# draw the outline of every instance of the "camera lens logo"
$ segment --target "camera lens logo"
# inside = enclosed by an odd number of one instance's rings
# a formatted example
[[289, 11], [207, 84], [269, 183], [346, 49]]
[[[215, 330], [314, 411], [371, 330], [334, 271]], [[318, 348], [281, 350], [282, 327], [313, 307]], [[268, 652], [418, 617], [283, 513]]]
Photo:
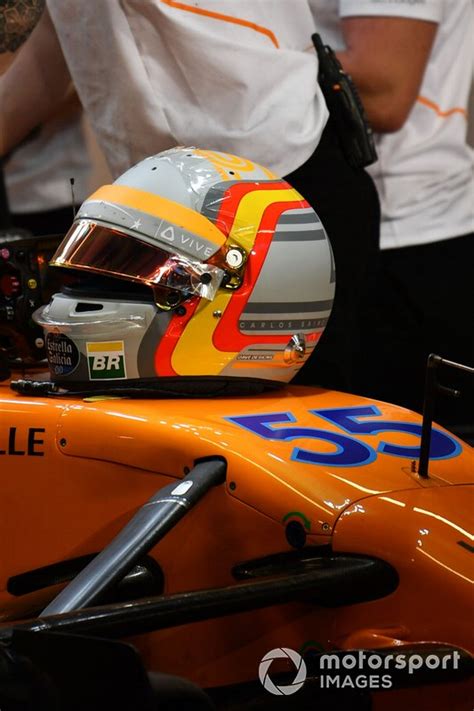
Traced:
[[[260, 681], [266, 690], [275, 695], [291, 695], [300, 690], [306, 680], [307, 672], [306, 665], [302, 657], [294, 650], [287, 648], [277, 648], [269, 651], [262, 659], [259, 666], [259, 677]], [[277, 686], [272, 680], [269, 675], [269, 669], [274, 659], [290, 659], [296, 669], [296, 675], [292, 683], [288, 685]]]

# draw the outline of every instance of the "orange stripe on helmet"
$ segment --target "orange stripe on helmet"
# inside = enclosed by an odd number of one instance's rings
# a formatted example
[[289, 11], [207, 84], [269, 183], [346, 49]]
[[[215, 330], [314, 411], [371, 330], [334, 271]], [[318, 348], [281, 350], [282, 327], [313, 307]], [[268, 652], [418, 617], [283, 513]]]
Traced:
[[242, 26], [251, 29], [268, 37], [273, 44], [278, 50], [279, 46], [279, 42], [273, 32], [269, 29], [247, 20], [201, 8], [172, 0], [161, 0], [161, 2], [176, 9], [189, 12], [216, 20], [230, 23]]
[[[203, 156], [214, 166], [225, 180], [238, 180], [242, 179], [241, 173], [251, 172], [259, 169], [271, 180], [278, 180], [277, 176], [268, 169], [250, 160], [246, 159], [230, 154], [207, 150], [201, 150], [195, 149], [195, 154]], [[229, 170], [232, 170], [233, 176], [230, 175]]]
[[127, 207], [146, 213], [154, 217], [163, 219], [198, 236], [203, 238], [214, 244], [219, 248], [225, 243], [225, 235], [207, 218], [194, 210], [166, 198], [148, 192], [122, 185], [103, 185], [85, 201], [103, 201], [118, 205], [122, 208]]

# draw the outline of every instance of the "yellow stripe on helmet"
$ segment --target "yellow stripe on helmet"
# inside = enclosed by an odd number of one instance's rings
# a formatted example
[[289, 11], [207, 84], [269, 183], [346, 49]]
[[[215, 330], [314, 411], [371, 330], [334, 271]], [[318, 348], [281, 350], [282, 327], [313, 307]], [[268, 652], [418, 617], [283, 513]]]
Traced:
[[213, 243], [218, 249], [225, 243], [226, 237], [208, 218], [195, 211], [169, 199], [144, 191], [126, 186], [113, 184], [102, 186], [85, 201], [104, 201], [139, 210], [154, 217], [163, 219]]

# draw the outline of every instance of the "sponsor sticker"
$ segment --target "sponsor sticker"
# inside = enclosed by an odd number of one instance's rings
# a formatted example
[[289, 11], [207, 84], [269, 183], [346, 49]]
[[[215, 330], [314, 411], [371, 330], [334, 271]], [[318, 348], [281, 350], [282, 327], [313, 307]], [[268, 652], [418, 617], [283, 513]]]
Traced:
[[114, 341], [112, 342], [100, 342], [86, 343], [87, 357], [89, 376], [90, 380], [105, 380], [126, 379], [126, 371], [124, 345], [124, 341]]
[[55, 375], [69, 375], [77, 368], [80, 358], [79, 352], [73, 341], [63, 334], [50, 332], [46, 338], [46, 348], [48, 363], [51, 370]]

